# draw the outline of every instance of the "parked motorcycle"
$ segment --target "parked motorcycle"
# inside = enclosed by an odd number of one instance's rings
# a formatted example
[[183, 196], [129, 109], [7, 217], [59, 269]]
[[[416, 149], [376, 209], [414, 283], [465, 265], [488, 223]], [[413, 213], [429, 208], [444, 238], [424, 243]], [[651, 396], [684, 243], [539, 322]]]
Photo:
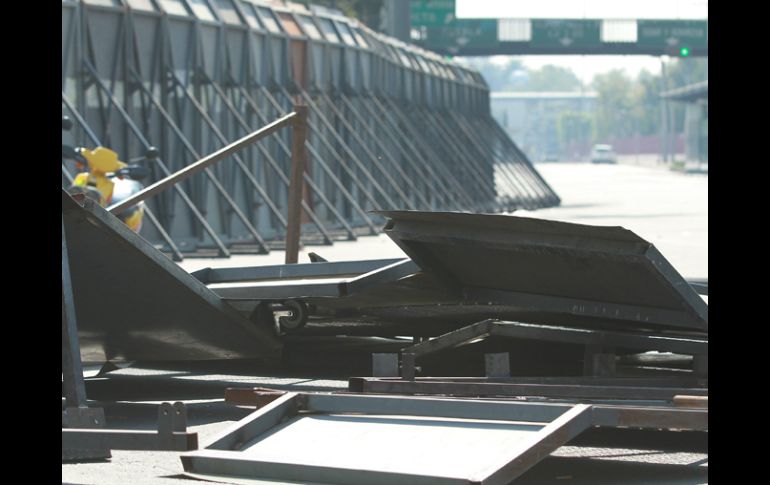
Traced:
[[[118, 203], [143, 189], [140, 181], [150, 175], [149, 169], [137, 164], [127, 164], [119, 160], [117, 153], [108, 148], [99, 146], [92, 150], [82, 147], [74, 147], [62, 144], [62, 158], [74, 161], [78, 172], [67, 192], [71, 194], [82, 194], [95, 200], [103, 207]], [[127, 226], [136, 232], [140, 232], [144, 211], [144, 203], [142, 202], [129, 208], [117, 215]], [[151, 147], [140, 160], [151, 160], [157, 157], [157, 150]], [[69, 130], [72, 126], [72, 122], [66, 117], [62, 117], [62, 130]]]

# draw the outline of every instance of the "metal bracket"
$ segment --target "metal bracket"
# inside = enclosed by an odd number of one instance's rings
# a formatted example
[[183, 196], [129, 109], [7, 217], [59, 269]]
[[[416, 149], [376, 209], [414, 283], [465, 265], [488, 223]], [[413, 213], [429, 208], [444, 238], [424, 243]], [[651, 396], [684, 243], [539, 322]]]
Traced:
[[[96, 408], [80, 407], [69, 407], [62, 411], [62, 426], [69, 428], [85, 428], [89, 429], [104, 428], [105, 422], [104, 410], [100, 407]], [[111, 454], [110, 449], [102, 447], [90, 449], [66, 449], [62, 447], [62, 461], [89, 460], [96, 460], [110, 458]]]
[[399, 370], [398, 353], [372, 353], [372, 375], [379, 377], [395, 377], [399, 376]]
[[198, 438], [197, 433], [187, 432], [187, 412], [184, 403], [180, 402], [171, 403], [165, 402], [159, 406], [158, 415], [158, 431], [103, 429], [62, 429], [62, 453], [63, 459], [73, 460], [82, 459], [82, 450], [107, 449], [171, 451], [188, 451], [198, 449]]

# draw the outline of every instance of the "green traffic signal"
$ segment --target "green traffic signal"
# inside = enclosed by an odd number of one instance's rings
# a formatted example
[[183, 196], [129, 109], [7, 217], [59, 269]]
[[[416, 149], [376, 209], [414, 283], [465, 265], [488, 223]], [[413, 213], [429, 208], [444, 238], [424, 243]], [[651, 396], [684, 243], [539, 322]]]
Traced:
[[680, 56], [683, 57], [687, 57], [690, 55], [690, 51], [689, 47], [684, 47], [680, 48]]

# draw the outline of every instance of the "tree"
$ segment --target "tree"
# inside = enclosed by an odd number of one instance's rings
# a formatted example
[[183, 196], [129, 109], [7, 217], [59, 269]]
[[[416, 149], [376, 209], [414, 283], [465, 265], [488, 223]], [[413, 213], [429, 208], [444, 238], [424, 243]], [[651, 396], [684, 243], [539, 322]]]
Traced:
[[528, 81], [523, 85], [522, 90], [529, 91], [545, 92], [568, 91], [579, 91], [583, 88], [583, 84], [571, 69], [559, 66], [551, 65], [544, 65], [540, 70], [531, 71]]
[[638, 75], [632, 91], [632, 99], [634, 116], [637, 121], [637, 127], [640, 135], [655, 135], [660, 132], [661, 110], [661, 98], [660, 100], [661, 87], [660, 76], [654, 75], [646, 70], [642, 70]]
[[634, 118], [634, 101], [632, 94], [633, 82], [623, 70], [615, 69], [605, 73], [596, 75], [591, 83], [597, 93], [596, 133], [599, 140], [607, 140], [613, 137], [623, 137], [632, 134], [636, 124]]
[[699, 82], [708, 80], [708, 58], [677, 58], [668, 63], [668, 75], [670, 88], [676, 88]]

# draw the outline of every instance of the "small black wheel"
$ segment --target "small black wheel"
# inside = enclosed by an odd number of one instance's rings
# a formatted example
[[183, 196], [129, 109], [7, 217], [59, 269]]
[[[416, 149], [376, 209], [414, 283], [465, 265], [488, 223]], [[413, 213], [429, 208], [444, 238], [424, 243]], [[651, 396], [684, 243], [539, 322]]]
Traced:
[[303, 302], [298, 300], [289, 300], [282, 302], [283, 306], [293, 314], [290, 316], [282, 316], [278, 318], [282, 328], [289, 330], [295, 330], [303, 327], [307, 322], [309, 314], [307, 305]]

